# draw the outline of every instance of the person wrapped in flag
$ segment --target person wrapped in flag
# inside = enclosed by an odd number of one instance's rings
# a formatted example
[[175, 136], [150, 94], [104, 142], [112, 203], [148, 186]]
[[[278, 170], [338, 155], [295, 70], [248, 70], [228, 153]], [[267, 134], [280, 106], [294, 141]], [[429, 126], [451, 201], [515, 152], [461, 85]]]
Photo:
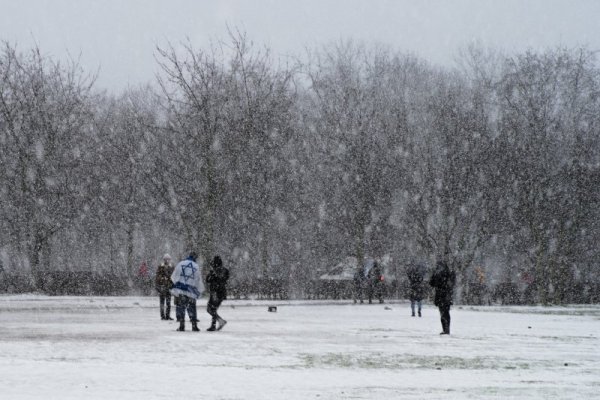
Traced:
[[192, 331], [199, 331], [196, 306], [196, 300], [201, 297], [204, 290], [204, 286], [202, 280], [202, 270], [200, 265], [196, 263], [197, 253], [192, 251], [188, 257], [177, 264], [170, 279], [174, 283], [170, 293], [173, 295], [176, 308], [176, 317], [180, 324], [178, 331], [185, 331], [185, 315], [186, 309], [192, 325]]

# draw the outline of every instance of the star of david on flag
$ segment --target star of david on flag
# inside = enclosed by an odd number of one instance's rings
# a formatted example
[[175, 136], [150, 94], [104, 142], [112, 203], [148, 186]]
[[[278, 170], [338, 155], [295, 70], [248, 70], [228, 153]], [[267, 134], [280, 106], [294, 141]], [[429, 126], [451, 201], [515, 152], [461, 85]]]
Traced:
[[182, 266], [182, 270], [181, 274], [186, 282], [190, 279], [194, 279], [195, 277], [195, 273], [196, 271], [191, 262], [189, 264]]

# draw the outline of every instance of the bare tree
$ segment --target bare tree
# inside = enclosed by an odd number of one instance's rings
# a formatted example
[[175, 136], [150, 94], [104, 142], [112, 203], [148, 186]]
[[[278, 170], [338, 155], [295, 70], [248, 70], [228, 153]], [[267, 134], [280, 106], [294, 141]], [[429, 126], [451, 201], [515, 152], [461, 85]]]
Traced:
[[91, 117], [89, 102], [92, 79], [84, 75], [76, 62], [63, 65], [46, 57], [36, 48], [24, 54], [19, 53], [16, 48], [5, 43], [0, 58], [0, 134], [3, 149], [0, 153], [0, 157], [6, 189], [2, 210], [10, 231], [10, 245], [18, 256], [23, 258], [23, 264], [30, 266], [39, 288], [44, 287], [42, 266], [48, 267], [52, 245], [52, 240], [56, 233], [66, 228], [76, 215], [83, 198], [78, 191], [78, 182], [81, 177], [78, 172], [82, 162], [83, 142]]
[[598, 156], [594, 132], [598, 124], [598, 71], [592, 54], [583, 50], [571, 51], [561, 49], [538, 54], [529, 52], [507, 60], [502, 82], [499, 86], [501, 125], [497, 142], [498, 152], [506, 166], [503, 186], [511, 223], [510, 228], [516, 250], [529, 257], [539, 299], [543, 302], [566, 300], [567, 286], [574, 278], [574, 258], [582, 238], [585, 215], [589, 215], [589, 203], [581, 197], [580, 179], [585, 177], [582, 167], [594, 166]]

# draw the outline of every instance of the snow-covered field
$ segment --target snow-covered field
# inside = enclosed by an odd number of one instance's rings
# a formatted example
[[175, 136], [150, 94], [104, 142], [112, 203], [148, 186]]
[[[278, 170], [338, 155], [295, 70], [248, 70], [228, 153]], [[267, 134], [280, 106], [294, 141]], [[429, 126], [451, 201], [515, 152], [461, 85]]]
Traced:
[[[408, 303], [354, 305], [347, 302], [289, 302], [225, 301], [221, 314], [230, 323], [220, 332], [190, 332], [176, 332], [175, 321], [160, 321], [157, 297], [51, 297], [29, 295], [25, 296], [0, 296], [0, 399], [171, 399], [287, 399], [583, 399], [600, 398], [600, 306], [548, 307], [455, 307], [452, 311], [452, 336], [439, 336], [440, 326], [437, 309], [426, 305], [423, 318], [411, 318]], [[208, 328], [209, 319], [205, 311], [205, 300], [198, 305], [201, 328]], [[267, 305], [278, 305], [277, 313], [267, 313]]]

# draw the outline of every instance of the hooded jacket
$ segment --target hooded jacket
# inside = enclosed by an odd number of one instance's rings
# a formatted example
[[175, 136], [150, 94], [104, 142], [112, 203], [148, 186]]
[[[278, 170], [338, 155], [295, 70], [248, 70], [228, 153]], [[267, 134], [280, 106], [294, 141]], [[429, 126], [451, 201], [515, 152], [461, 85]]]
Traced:
[[421, 264], [416, 264], [409, 267], [407, 271], [407, 275], [409, 282], [409, 299], [412, 301], [421, 301], [423, 298], [425, 293], [424, 280], [426, 269], [425, 265]]
[[157, 291], [161, 293], [167, 293], [168, 295], [169, 290], [172, 286], [171, 277], [174, 270], [173, 266], [170, 262], [166, 262], [161, 263], [157, 269], [155, 280], [155, 286]]
[[226, 299], [227, 294], [226, 292], [227, 282], [229, 278], [229, 270], [222, 265], [222, 261], [220, 257], [216, 257], [211, 263], [211, 268], [207, 276], [206, 280], [211, 294], [222, 300]]
[[444, 262], [438, 262], [435, 270], [430, 280], [430, 285], [435, 288], [434, 304], [439, 307], [449, 306], [453, 304], [453, 300], [452, 300], [456, 277], [454, 272], [449, 269], [448, 265]]

